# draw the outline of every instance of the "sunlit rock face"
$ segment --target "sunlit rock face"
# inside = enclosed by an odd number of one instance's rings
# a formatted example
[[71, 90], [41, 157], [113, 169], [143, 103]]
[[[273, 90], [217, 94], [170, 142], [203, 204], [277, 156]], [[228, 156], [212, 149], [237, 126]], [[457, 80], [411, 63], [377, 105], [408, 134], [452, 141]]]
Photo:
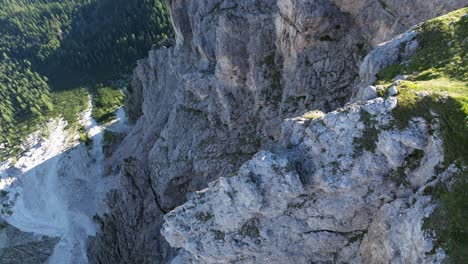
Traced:
[[[432, 249], [432, 240], [424, 235], [422, 228], [423, 218], [428, 216], [434, 208], [430, 197], [422, 194], [422, 190], [438, 181], [428, 183], [434, 174], [434, 168], [443, 161], [442, 141], [436, 136], [428, 133], [431, 126], [421, 119], [415, 119], [404, 131], [391, 126], [391, 112], [397, 105], [397, 98], [391, 97], [385, 100], [380, 98], [363, 103], [350, 105], [317, 118], [300, 117], [286, 120], [283, 125], [283, 137], [271, 151], [261, 151], [241, 167], [237, 174], [229, 175], [209, 184], [208, 188], [193, 195], [188, 202], [164, 216], [165, 222], [161, 232], [171, 246], [184, 249], [172, 263], [186, 263], [182, 257], [189, 255], [193, 262], [210, 263], [406, 263], [420, 262], [424, 263], [441, 262], [444, 254], [428, 254]], [[373, 133], [379, 139], [375, 142], [369, 138]], [[442, 181], [446, 172], [437, 177]]]
[[[378, 43], [388, 40], [419, 22], [465, 5], [464, 1], [433, 1], [429, 4], [417, 1], [371, 1], [355, 3], [336, 0], [274, 1], [215, 0], [205, 1], [173, 0], [167, 2], [171, 12], [176, 34], [174, 47], [150, 51], [148, 58], [140, 61], [133, 77], [127, 108], [136, 125], [112, 157], [115, 172], [120, 172], [124, 183], [108, 200], [114, 206], [102, 223], [102, 231], [89, 245], [90, 258], [96, 263], [115, 263], [116, 258], [126, 262], [153, 263], [166, 262], [173, 258], [184, 263], [202, 261], [230, 261], [234, 257], [224, 259], [217, 250], [245, 253], [247, 262], [270, 252], [261, 244], [257, 246], [252, 240], [252, 251], [234, 246], [235, 237], [226, 237], [229, 241], [222, 247], [207, 252], [193, 245], [197, 240], [200, 247], [204, 242], [196, 232], [193, 238], [189, 231], [176, 235], [179, 227], [165, 227], [165, 235], [173, 247], [182, 247], [188, 250], [178, 254], [156, 230], [160, 229], [165, 214], [187, 201], [187, 194], [206, 188], [209, 183], [237, 172], [243, 163], [249, 160], [261, 149], [273, 149], [285, 140], [283, 120], [301, 115], [309, 110], [316, 109], [328, 112], [343, 106], [350, 99], [359, 83], [359, 66], [365, 55]], [[372, 221], [369, 215], [376, 212], [383, 203], [379, 200], [383, 194], [388, 204], [393, 198], [390, 194], [398, 188], [387, 188], [367, 202], [364, 198], [370, 180], [352, 197], [346, 197], [340, 189], [351, 190], [361, 183], [360, 174], [368, 170], [375, 171], [380, 179], [392, 168], [400, 166], [403, 159], [416, 148], [402, 144], [395, 132], [387, 132], [377, 147], [381, 155], [363, 156], [361, 166], [350, 171], [341, 183], [334, 181], [331, 171], [328, 179], [319, 172], [326, 169], [311, 161], [305, 161], [304, 172], [298, 171], [305, 189], [318, 185], [331, 195], [336, 192], [343, 196], [343, 204], [355, 204], [370, 203], [368, 210], [354, 220], [347, 215], [322, 228], [326, 224], [318, 219], [322, 211], [314, 207], [316, 220], [307, 220], [309, 216], [303, 216], [298, 233], [292, 232], [290, 239], [299, 239], [300, 243], [297, 247], [286, 245], [286, 238], [280, 246], [292, 257], [286, 260], [272, 254], [271, 261], [294, 260], [330, 261], [332, 255], [344, 260], [360, 254], [356, 243], [352, 249], [345, 249], [352, 236], [360, 235]], [[321, 129], [329, 134], [329, 147], [338, 148], [347, 159], [335, 160], [326, 156], [324, 162], [338, 162], [343, 169], [353, 165], [352, 147], [340, 149], [338, 143], [350, 143], [351, 135], [358, 135], [362, 130], [359, 120], [363, 106], [354, 106], [352, 115], [329, 114], [324, 120], [326, 125]], [[311, 245], [322, 236], [326, 242], [335, 245], [322, 254], [312, 251], [296, 259], [294, 248]], [[390, 117], [386, 113], [395, 101], [374, 101], [376, 110], [368, 110], [383, 120]], [[271, 228], [281, 226], [284, 219], [269, 215], [265, 218], [249, 215], [252, 224], [261, 224], [266, 220]], [[422, 124], [414, 124], [421, 135], [417, 149], [423, 148], [427, 142]], [[271, 243], [289, 230], [277, 229], [268, 235]], [[308, 233], [306, 238], [301, 232], [317, 231], [308, 224], [329, 231]], [[121, 208], [140, 208], [138, 212], [129, 214]], [[404, 152], [390, 153], [392, 144]], [[344, 123], [347, 127], [338, 127], [344, 117], [351, 119]], [[130, 174], [125, 159], [132, 159]], [[372, 161], [383, 165], [379, 168], [371, 168]], [[142, 192], [155, 197], [153, 199], [142, 198]], [[342, 129], [352, 134], [335, 135]], [[208, 230], [209, 226], [200, 226], [200, 233]], [[420, 203], [421, 211], [427, 210], [427, 204]], [[305, 133], [310, 130], [297, 127], [298, 132]], [[255, 191], [261, 197], [263, 187]], [[425, 12], [423, 8], [431, 8], [432, 12]], [[129, 243], [138, 239], [145, 242]]]
[[369, 0], [358, 1], [354, 0], [331, 0], [335, 5], [339, 7], [342, 12], [348, 13], [353, 17], [355, 22], [361, 29], [362, 33], [371, 45], [376, 45], [381, 43], [387, 41], [394, 36], [407, 30], [418, 23], [447, 13], [452, 10], [466, 6], [468, 2], [464, 0], [436, 0], [432, 1], [418, 0], [411, 1], [391, 0], [381, 0], [377, 1]]

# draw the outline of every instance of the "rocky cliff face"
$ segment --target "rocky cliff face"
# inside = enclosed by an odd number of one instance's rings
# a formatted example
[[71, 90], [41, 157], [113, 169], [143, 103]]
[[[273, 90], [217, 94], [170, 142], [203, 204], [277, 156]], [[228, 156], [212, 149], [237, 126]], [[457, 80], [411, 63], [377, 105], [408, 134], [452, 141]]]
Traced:
[[[347, 261], [430, 261], [439, 259], [438, 255], [424, 255], [431, 247], [431, 241], [423, 238], [417, 231], [423, 217], [431, 212], [432, 206], [421, 192], [435, 166], [443, 157], [438, 136], [431, 133], [433, 124], [414, 119], [405, 131], [389, 128], [396, 99], [392, 97], [349, 106], [325, 115], [315, 111], [301, 118], [282, 120], [303, 114], [312, 108], [327, 112], [343, 106], [356, 93], [360, 83], [359, 66], [365, 54], [376, 44], [402, 32], [416, 23], [465, 5], [468, 1], [361, 1], [315, 0], [302, 1], [276, 0], [259, 1], [221, 0], [204, 1], [170, 0], [169, 4], [176, 33], [175, 47], [150, 51], [148, 59], [140, 61], [135, 73], [127, 110], [136, 124], [112, 158], [122, 178], [122, 185], [108, 197], [111, 211], [103, 217], [101, 233], [89, 243], [90, 260], [95, 263], [162, 263], [166, 262], [189, 263], [263, 262], [267, 263]], [[361, 77], [366, 76], [370, 84], [377, 70], [396, 61], [378, 64], [376, 58], [361, 68]], [[209, 186], [208, 190], [192, 195], [187, 204], [170, 211], [187, 201], [186, 195]], [[405, 184], [399, 183], [402, 174], [411, 176]], [[413, 233], [400, 232], [409, 226], [415, 227]], [[159, 234], [164, 217], [165, 223], [162, 232], [169, 243]], [[402, 221], [384, 222], [397, 217]]]
[[60, 240], [60, 238], [55, 238], [39, 235], [32, 233], [23, 232], [16, 228], [10, 225], [6, 221], [2, 220], [0, 222], [0, 257], [1, 263], [8, 264], [28, 264], [45, 263], [52, 254], [54, 247]]
[[[287, 120], [284, 124], [282, 140], [272, 152], [261, 151], [241, 167], [236, 175], [220, 179], [210, 184], [209, 188], [194, 195], [188, 202], [166, 215], [162, 233], [173, 247], [183, 248], [191, 253], [195, 262], [218, 263], [426, 263], [438, 262], [439, 255], [425, 255], [433, 249], [431, 239], [425, 239], [422, 229], [422, 220], [432, 212], [433, 208], [430, 197], [421, 195], [434, 173], [434, 168], [443, 161], [441, 141], [436, 134], [430, 134], [431, 124], [417, 118], [403, 131], [391, 127], [391, 111], [398, 105], [396, 96], [385, 99], [380, 98], [361, 104], [354, 104], [322, 116], [306, 116]], [[445, 171], [436, 178], [441, 180], [449, 171]], [[433, 181], [428, 184], [434, 185], [438, 181]]]

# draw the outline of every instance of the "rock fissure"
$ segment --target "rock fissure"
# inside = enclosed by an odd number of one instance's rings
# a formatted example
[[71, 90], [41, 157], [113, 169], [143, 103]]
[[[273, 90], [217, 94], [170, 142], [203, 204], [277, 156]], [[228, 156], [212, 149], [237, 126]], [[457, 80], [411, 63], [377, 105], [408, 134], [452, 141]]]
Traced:
[[357, 232], [366, 232], [367, 230], [365, 229], [363, 230], [357, 230], [346, 232], [342, 232], [334, 230], [313, 230], [304, 232], [304, 234], [319, 233], [325, 232], [328, 233], [332, 233], [339, 234], [344, 236], [356, 233]]
[[160, 210], [165, 214], [169, 213], [168, 212], [168, 211], [163, 208], [158, 200], [158, 197], [156, 192], [153, 186], [153, 184], [151, 179], [152, 178], [148, 176], [148, 183], [152, 192], [156, 204], [159, 209]]

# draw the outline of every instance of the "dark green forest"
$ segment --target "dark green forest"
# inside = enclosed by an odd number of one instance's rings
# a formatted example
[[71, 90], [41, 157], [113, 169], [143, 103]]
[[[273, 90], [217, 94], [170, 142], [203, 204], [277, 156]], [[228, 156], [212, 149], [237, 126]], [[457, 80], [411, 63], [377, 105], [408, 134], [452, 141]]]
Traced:
[[[171, 36], [171, 26], [163, 0], [0, 0], [0, 151], [0, 158], [12, 149], [27, 134], [34, 130], [47, 119], [65, 112], [72, 112], [84, 107], [82, 97], [88, 94], [83, 92], [83, 87], [92, 92], [95, 87], [120, 78], [132, 71], [137, 59], [145, 57], [150, 48]], [[58, 105], [63, 109], [56, 109]], [[78, 92], [72, 92], [75, 88]]]

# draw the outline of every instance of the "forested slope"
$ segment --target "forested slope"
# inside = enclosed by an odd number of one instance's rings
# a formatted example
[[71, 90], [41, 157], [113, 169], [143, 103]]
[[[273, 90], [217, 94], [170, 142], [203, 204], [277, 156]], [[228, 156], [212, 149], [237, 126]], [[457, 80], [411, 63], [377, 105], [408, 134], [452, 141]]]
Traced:
[[[137, 59], [144, 56], [151, 46], [168, 37], [171, 33], [170, 24], [165, 7], [160, 0], [140, 0], [134, 1], [118, 0], [0, 0], [0, 159], [29, 132], [33, 130], [47, 117], [61, 113], [79, 110], [83, 105], [81, 98], [87, 93], [69, 91], [79, 87], [93, 87], [97, 84], [117, 79], [123, 74], [129, 72]], [[60, 105], [62, 109], [53, 109], [54, 105]], [[69, 105], [70, 109], [62, 108]]]

